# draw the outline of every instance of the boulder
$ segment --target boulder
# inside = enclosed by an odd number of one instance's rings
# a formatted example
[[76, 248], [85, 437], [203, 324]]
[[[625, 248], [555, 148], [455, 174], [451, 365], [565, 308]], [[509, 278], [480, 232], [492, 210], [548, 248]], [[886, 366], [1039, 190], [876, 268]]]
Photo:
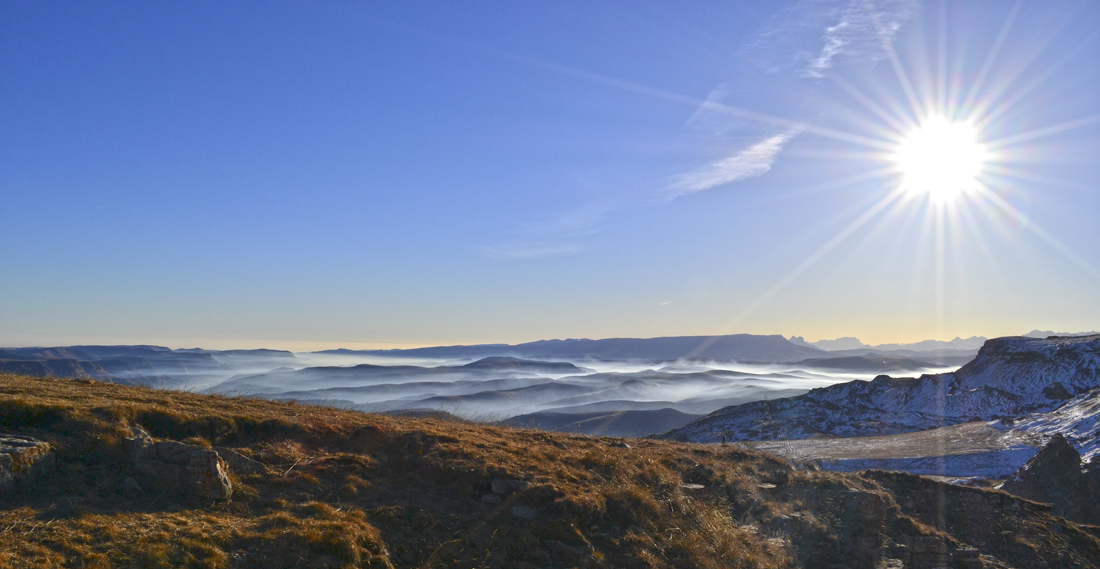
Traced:
[[1037, 454], [1015, 473], [1013, 477], [1002, 486], [1002, 490], [1033, 501], [1053, 504], [1055, 514], [1077, 521], [1084, 521], [1087, 516], [1086, 481], [1081, 468], [1080, 454], [1065, 438], [1062, 434], [1056, 434]]
[[503, 495], [507, 495], [519, 490], [525, 489], [529, 486], [529, 482], [520, 480], [500, 478], [494, 478], [491, 482], [491, 488], [494, 493]]
[[522, 519], [533, 520], [539, 517], [539, 510], [533, 508], [520, 505], [516, 505], [511, 508], [511, 512], [513, 516]]
[[28, 483], [42, 476], [54, 466], [55, 461], [51, 446], [46, 442], [25, 436], [0, 433], [0, 491], [5, 491], [14, 488], [16, 484]]
[[121, 493], [126, 496], [133, 498], [141, 495], [145, 491], [134, 478], [128, 476], [122, 480]]
[[126, 440], [127, 450], [135, 471], [145, 477], [154, 485], [168, 492], [186, 494], [215, 499], [228, 499], [232, 494], [232, 485], [228, 477], [228, 465], [216, 451], [175, 441], [164, 441], [156, 442], [142, 429], [135, 427], [132, 431], [132, 437]]

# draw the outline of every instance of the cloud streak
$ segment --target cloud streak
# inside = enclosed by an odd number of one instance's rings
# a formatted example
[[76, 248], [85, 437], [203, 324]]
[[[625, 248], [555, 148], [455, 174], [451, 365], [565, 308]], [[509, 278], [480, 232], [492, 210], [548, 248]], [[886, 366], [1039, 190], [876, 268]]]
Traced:
[[823, 78], [838, 56], [845, 55], [878, 60], [886, 56], [886, 48], [902, 25], [911, 16], [916, 4], [913, 0], [852, 0], [839, 10], [836, 23], [825, 28], [822, 38], [822, 46], [817, 56], [810, 59], [802, 70], [803, 76], [811, 78]]
[[886, 58], [893, 37], [916, 10], [917, 0], [849, 0], [841, 2], [830, 0], [802, 0], [796, 5], [778, 13], [773, 20], [744, 45], [741, 51], [743, 57], [767, 73], [790, 73], [803, 78], [822, 78], [841, 56], [874, 61]]
[[726, 184], [762, 175], [770, 170], [778, 154], [792, 137], [796, 135], [796, 130], [767, 137], [729, 157], [717, 161], [682, 176], [673, 183], [670, 188], [673, 197], [706, 190]]
[[[768, 75], [784, 75], [803, 85], [811, 80], [813, 84], [806, 86], [806, 92], [814, 92], [818, 82], [842, 57], [874, 61], [887, 57], [890, 42], [915, 9], [915, 0], [849, 0], [842, 2], [823, 0], [804, 0], [793, 7], [778, 14], [774, 20], [745, 44], [740, 53], [744, 59]], [[749, 138], [756, 141], [727, 157], [679, 176], [668, 187], [671, 198], [702, 191], [767, 174], [786, 144], [801, 132], [818, 130], [809, 125], [791, 126], [784, 132], [763, 132], [743, 116], [729, 116], [727, 101], [736, 95], [727, 84], [715, 88], [687, 122], [688, 126], [721, 137]]]

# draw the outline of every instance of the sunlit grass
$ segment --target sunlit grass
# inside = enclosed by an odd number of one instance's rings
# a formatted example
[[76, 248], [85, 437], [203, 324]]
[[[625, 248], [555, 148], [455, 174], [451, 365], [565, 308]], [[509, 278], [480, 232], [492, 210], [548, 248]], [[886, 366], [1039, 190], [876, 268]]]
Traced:
[[[892, 490], [870, 478], [797, 468], [772, 456], [731, 446], [685, 444], [649, 439], [630, 439], [628, 448], [610, 446], [612, 439], [497, 427], [452, 420], [395, 417], [278, 402], [161, 391], [87, 381], [0, 375], [0, 426], [43, 438], [59, 449], [59, 470], [34, 486], [0, 497], [0, 567], [317, 567], [726, 567], [772, 569], [820, 565], [841, 558], [868, 563], [879, 549], [912, 535], [976, 532], [991, 551], [1044, 559], [1064, 550], [1071, 560], [1100, 559], [1100, 538], [1077, 532], [1072, 546], [1046, 527], [1061, 523], [1046, 510], [1031, 509], [973, 524], [960, 492], [988, 492], [928, 483], [944, 495], [948, 527], [937, 529], [939, 515], [904, 506], [907, 490]], [[128, 498], [120, 492], [122, 478], [130, 475], [122, 442], [130, 426], [140, 424], [156, 437], [234, 449], [264, 465], [261, 473], [231, 473], [235, 493], [228, 502], [153, 493]], [[494, 477], [524, 480], [530, 484], [494, 506], [481, 502]], [[1022, 532], [1049, 537], [1024, 553], [1003, 536]], [[884, 505], [880, 520], [861, 511], [860, 500]], [[533, 521], [513, 516], [514, 505], [539, 512]], [[916, 477], [899, 475], [888, 482], [900, 488]]]

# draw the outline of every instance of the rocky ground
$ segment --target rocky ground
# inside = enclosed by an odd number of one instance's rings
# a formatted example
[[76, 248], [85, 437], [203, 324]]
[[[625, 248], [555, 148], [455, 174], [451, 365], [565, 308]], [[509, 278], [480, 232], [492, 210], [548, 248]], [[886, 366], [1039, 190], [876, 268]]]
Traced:
[[385, 416], [282, 403], [162, 391], [82, 381], [0, 376], [0, 429], [47, 443], [56, 461], [43, 475], [0, 494], [0, 567], [703, 567], [860, 569], [958, 567], [1100, 567], [1100, 528], [1066, 520], [1051, 506], [995, 490], [957, 486], [909, 474], [872, 471], [856, 474], [825, 472], [753, 450], [642, 439], [611, 439], [488, 426], [448, 420]]

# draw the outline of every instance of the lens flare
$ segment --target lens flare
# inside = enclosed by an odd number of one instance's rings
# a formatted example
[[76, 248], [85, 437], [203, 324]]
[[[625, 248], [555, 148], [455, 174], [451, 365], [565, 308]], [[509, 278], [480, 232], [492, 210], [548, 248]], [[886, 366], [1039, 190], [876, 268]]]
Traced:
[[952, 122], [939, 116], [928, 120], [906, 136], [897, 149], [894, 159], [903, 176], [902, 187], [911, 194], [928, 196], [933, 202], [951, 202], [961, 195], [976, 188], [987, 154], [985, 147], [977, 141], [977, 130], [966, 122]]

